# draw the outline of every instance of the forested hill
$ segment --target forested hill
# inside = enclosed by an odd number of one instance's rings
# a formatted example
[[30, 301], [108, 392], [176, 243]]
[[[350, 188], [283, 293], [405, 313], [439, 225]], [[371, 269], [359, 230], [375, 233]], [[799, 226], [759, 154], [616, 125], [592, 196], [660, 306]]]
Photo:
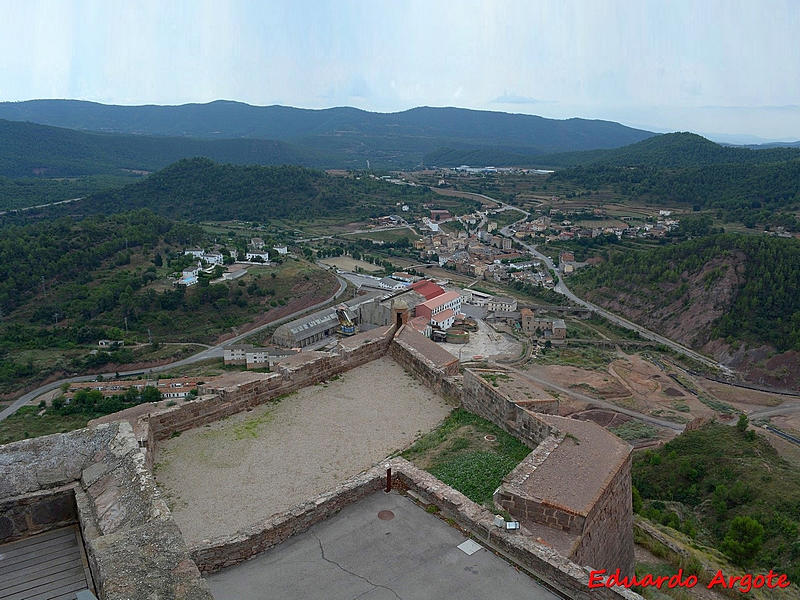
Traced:
[[210, 140], [185, 138], [89, 133], [31, 123], [0, 120], [0, 174], [9, 177], [55, 177], [128, 173], [132, 171], [153, 171], [164, 167], [182, 158], [205, 156], [218, 161], [242, 164], [265, 164], [332, 165], [336, 162], [315, 151], [299, 148], [285, 142], [271, 140], [239, 139]]
[[392, 184], [370, 177], [335, 177], [322, 172], [294, 166], [261, 167], [218, 164], [203, 158], [182, 160], [138, 182], [117, 190], [95, 194], [81, 201], [69, 205], [68, 211], [90, 214], [98, 214], [146, 208], [164, 216], [192, 221], [238, 219], [252, 221], [280, 218], [305, 219], [330, 216], [348, 216], [353, 220], [386, 214], [395, 210], [397, 201], [409, 204], [413, 210], [425, 202], [436, 202], [436, 196], [426, 188]]
[[373, 166], [399, 167], [419, 165], [424, 154], [442, 147], [464, 149], [497, 148], [523, 155], [619, 147], [650, 137], [652, 133], [608, 121], [577, 119], [558, 120], [529, 115], [450, 108], [422, 107], [396, 113], [375, 113], [347, 107], [311, 110], [280, 106], [256, 106], [226, 101], [176, 106], [117, 106], [70, 100], [37, 100], [25, 102], [0, 103], [0, 118], [94, 131], [169, 136], [266, 139], [286, 141], [325, 154], [335, 153], [339, 159], [353, 166], [363, 167], [369, 159]]
[[[797, 385], [800, 381], [800, 285], [800, 241], [759, 235], [718, 234], [705, 236], [652, 250], [611, 254], [605, 263], [595, 268], [582, 270], [569, 281], [578, 291], [594, 301], [684, 343], [731, 362], [750, 373], [751, 377], [780, 385]], [[770, 353], [763, 348], [776, 350], [778, 354], [761, 363]]]
[[723, 146], [696, 134], [683, 132], [658, 135], [621, 148], [564, 153], [538, 156], [533, 159], [534, 163], [545, 166], [563, 167], [580, 166], [613, 166], [617, 167], [638, 166], [661, 168], [677, 168], [700, 167], [721, 164], [753, 165], [778, 162], [800, 158], [800, 148], [786, 147], [778, 147], [763, 149]]
[[745, 223], [749, 228], [758, 225], [783, 226], [794, 231], [800, 230], [800, 224], [794, 214], [800, 204], [800, 158], [783, 162], [749, 165], [724, 164], [682, 169], [669, 169], [602, 166], [573, 167], [559, 171], [550, 176], [553, 181], [568, 182], [593, 190], [609, 187], [621, 196], [658, 204], [683, 204], [699, 210], [712, 208], [724, 221]]

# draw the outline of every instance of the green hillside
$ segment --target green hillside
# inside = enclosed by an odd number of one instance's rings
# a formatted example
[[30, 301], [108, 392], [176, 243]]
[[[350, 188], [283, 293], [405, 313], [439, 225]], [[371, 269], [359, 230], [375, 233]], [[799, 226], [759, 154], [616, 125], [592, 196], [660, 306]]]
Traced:
[[772, 163], [800, 158], [800, 148], [783, 147], [779, 148], [757, 149], [723, 146], [696, 134], [685, 132], [654, 136], [630, 145], [619, 148], [544, 155], [535, 157], [534, 163], [545, 166], [564, 167], [585, 166], [589, 167], [602, 166], [624, 167], [637, 166], [674, 169], [723, 164], [752, 165]]
[[758, 571], [772, 569], [786, 572], [793, 583], [800, 577], [800, 542], [798, 536], [798, 516], [800, 512], [800, 470], [780, 457], [772, 446], [760, 434], [727, 425], [712, 424], [697, 430], [688, 431], [656, 450], [649, 450], [635, 456], [632, 471], [633, 484], [645, 502], [638, 511], [650, 519], [681, 530], [702, 543], [716, 547], [729, 556], [733, 562]]
[[123, 211], [145, 208], [169, 217], [194, 221], [238, 219], [252, 221], [276, 218], [306, 219], [335, 216], [348, 218], [353, 221], [395, 211], [397, 202], [407, 203], [414, 210], [419, 210], [424, 202], [437, 202], [437, 197], [426, 188], [392, 184], [370, 177], [336, 177], [317, 171], [294, 166], [269, 167], [224, 165], [198, 158], [180, 161], [136, 183], [118, 190], [97, 194], [70, 206], [70, 210], [92, 213]]
[[[99, 132], [168, 136], [183, 136], [212, 139], [237, 138], [280, 140], [335, 159], [336, 164], [359, 168], [365, 167], [368, 159], [373, 167], [387, 168], [412, 167], [421, 164], [424, 155], [441, 147], [460, 148], [502, 147], [523, 155], [619, 147], [650, 137], [651, 133], [608, 121], [577, 119], [558, 120], [529, 115], [450, 108], [420, 107], [396, 113], [375, 113], [347, 107], [313, 110], [281, 106], [253, 106], [238, 102], [224, 101], [176, 106], [118, 106], [71, 100], [31, 100], [33, 101], [0, 103], [0, 118]], [[312, 166], [328, 166], [330, 162], [314, 161]], [[202, 151], [192, 155], [208, 155]]]
[[[599, 301], [607, 301], [624, 294], [641, 301], [635, 308], [629, 301], [622, 310], [641, 310], [660, 329], [678, 326], [681, 319], [691, 319], [693, 303], [701, 305], [705, 298], [690, 299], [690, 291], [706, 290], [700, 294], [712, 303], [727, 302], [726, 306], [716, 306], [724, 314], [710, 322], [687, 324], [687, 330], [702, 343], [709, 339], [742, 340], [759, 344], [768, 343], [780, 351], [800, 350], [800, 296], [796, 293], [800, 286], [800, 240], [731, 234], [705, 236], [659, 248], [637, 252], [631, 251], [610, 253], [606, 262], [594, 268], [580, 271], [570, 281], [575, 288]], [[729, 293], [714, 300], [710, 291], [724, 282], [735, 287]], [[670, 305], [682, 305], [677, 314], [665, 315], [662, 309]], [[662, 315], [670, 322], [657, 323], [657, 315]]]

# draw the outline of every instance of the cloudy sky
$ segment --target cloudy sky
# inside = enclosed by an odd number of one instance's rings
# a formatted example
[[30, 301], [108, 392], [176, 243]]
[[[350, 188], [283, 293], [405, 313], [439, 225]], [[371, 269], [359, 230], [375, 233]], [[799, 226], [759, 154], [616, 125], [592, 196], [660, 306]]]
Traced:
[[227, 99], [261, 105], [280, 104], [312, 108], [347, 105], [375, 111], [396, 111], [422, 105], [447, 106], [537, 114], [553, 118], [580, 117], [609, 119], [656, 131], [693, 130], [723, 141], [800, 140], [800, 0], [640, 0], [406, 1], [402, 0], [318, 1], [133, 0], [72, 1], [0, 0], [0, 99], [73, 98], [118, 104], [175, 104]]

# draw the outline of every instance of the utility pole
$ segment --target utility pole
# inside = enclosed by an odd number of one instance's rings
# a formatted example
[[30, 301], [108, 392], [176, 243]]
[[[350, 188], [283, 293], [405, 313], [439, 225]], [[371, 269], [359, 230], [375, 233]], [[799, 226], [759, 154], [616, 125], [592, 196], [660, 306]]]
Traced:
[[152, 340], [152, 336], [150, 328], [148, 328], [148, 333], [149, 343], [151, 346], [153, 342]]

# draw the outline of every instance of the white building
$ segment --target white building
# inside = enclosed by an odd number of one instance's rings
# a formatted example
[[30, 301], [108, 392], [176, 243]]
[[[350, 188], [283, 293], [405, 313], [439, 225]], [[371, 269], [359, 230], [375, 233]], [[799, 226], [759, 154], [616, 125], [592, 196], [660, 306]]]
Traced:
[[500, 311], [505, 312], [512, 312], [517, 310], [517, 302], [514, 298], [494, 296], [487, 301], [487, 307], [490, 312], [496, 312]]
[[287, 246], [283, 245], [277, 245], [273, 247], [274, 250], [278, 252], [279, 255], [286, 255], [288, 254], [288, 250]]
[[246, 252], [246, 260], [249, 262], [269, 264], [269, 253], [262, 251], [251, 251]]

